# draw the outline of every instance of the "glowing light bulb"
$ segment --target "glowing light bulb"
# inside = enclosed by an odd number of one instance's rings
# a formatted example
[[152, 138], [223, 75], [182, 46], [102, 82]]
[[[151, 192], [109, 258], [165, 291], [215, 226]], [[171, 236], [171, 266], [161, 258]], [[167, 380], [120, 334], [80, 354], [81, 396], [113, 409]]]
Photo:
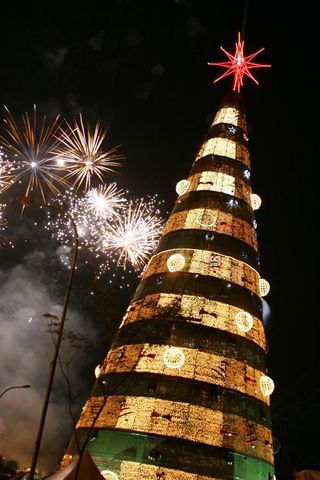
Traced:
[[181, 254], [174, 254], [170, 256], [167, 261], [167, 267], [170, 272], [174, 272], [182, 270], [185, 264], [185, 257]]
[[253, 319], [252, 315], [245, 311], [241, 311], [236, 314], [235, 318], [236, 324], [240, 331], [244, 332], [245, 333], [251, 330], [251, 329], [253, 325]]
[[252, 193], [250, 196], [251, 205], [253, 210], [258, 210], [260, 207], [262, 203], [262, 201], [259, 195]]
[[259, 288], [261, 297], [263, 297], [267, 295], [269, 293], [270, 289], [270, 285], [268, 281], [262, 278], [260, 278], [259, 281]]
[[190, 182], [189, 181], [184, 179], [179, 181], [176, 186], [176, 191], [179, 196], [183, 195], [184, 194], [188, 191], [190, 184]]
[[164, 355], [164, 364], [169, 368], [176, 369], [180, 368], [184, 365], [185, 361], [185, 357], [184, 352], [180, 349], [176, 347], [168, 347], [165, 352]]
[[264, 375], [260, 377], [260, 388], [263, 395], [264, 396], [268, 396], [272, 394], [274, 390], [275, 386], [273, 380], [269, 377]]

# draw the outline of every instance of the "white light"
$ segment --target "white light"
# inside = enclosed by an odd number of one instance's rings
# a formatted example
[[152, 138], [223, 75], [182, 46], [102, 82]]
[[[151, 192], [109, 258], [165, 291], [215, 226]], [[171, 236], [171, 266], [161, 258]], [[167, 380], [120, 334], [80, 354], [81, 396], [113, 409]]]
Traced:
[[267, 295], [269, 293], [270, 289], [270, 285], [268, 281], [262, 278], [260, 278], [259, 281], [259, 288], [261, 297], [263, 297]]
[[119, 480], [119, 478], [117, 474], [109, 470], [102, 470], [101, 473], [106, 480]]
[[251, 329], [253, 325], [253, 319], [252, 315], [245, 311], [241, 311], [237, 313], [235, 318], [237, 326], [239, 330], [245, 333], [251, 330]]
[[264, 375], [260, 377], [260, 388], [263, 395], [264, 396], [268, 396], [272, 394], [275, 386], [273, 380], [269, 377]]
[[168, 270], [171, 272], [174, 272], [182, 270], [185, 264], [185, 257], [181, 254], [173, 254], [168, 258], [167, 263]]
[[190, 184], [190, 182], [189, 181], [184, 179], [185, 180], [180, 180], [176, 185], [176, 191], [179, 196], [183, 195], [184, 194], [188, 191]]
[[249, 170], [247, 168], [244, 172], [244, 174], [245, 178], [249, 179], [251, 175]]
[[169, 368], [176, 369], [180, 368], [184, 365], [185, 361], [185, 356], [182, 350], [176, 347], [168, 347], [164, 354], [164, 364]]
[[253, 210], [258, 210], [260, 208], [262, 201], [259, 195], [253, 193], [250, 195], [251, 205]]
[[33, 161], [30, 163], [30, 165], [33, 169], [34, 168], [37, 166], [37, 163]]
[[65, 165], [65, 161], [62, 159], [58, 159], [57, 161], [57, 165], [60, 167], [64, 167]]
[[97, 378], [101, 375], [102, 371], [102, 369], [100, 365], [98, 365], [95, 369], [94, 371], [95, 375], [96, 379]]

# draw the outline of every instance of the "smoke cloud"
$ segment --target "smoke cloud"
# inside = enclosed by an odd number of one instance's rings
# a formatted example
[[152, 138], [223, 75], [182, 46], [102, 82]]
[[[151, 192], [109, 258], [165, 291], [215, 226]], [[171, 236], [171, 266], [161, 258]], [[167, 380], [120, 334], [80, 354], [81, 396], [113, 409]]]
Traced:
[[[50, 313], [59, 317], [61, 312], [62, 296], [58, 295], [57, 288], [46, 274], [44, 253], [36, 252], [26, 256], [21, 264], [7, 270], [0, 270], [0, 320], [1, 324], [0, 345], [1, 368], [0, 373], [0, 393], [10, 386], [30, 384], [32, 388], [10, 390], [0, 400], [0, 454], [17, 460], [21, 467], [30, 465], [48, 375], [49, 365], [53, 352], [53, 346], [47, 323], [42, 314]], [[43, 472], [54, 470], [72, 432], [72, 425], [68, 410], [68, 403], [65, 395], [66, 385], [62, 375], [57, 371], [46, 423], [40, 458], [38, 465]], [[82, 374], [84, 369], [93, 368], [88, 358], [84, 353], [77, 353], [70, 366], [72, 383], [76, 392], [86, 375]], [[85, 335], [87, 328], [84, 317], [72, 307], [68, 312], [67, 330]], [[93, 374], [89, 377], [84, 393], [77, 399], [76, 412], [77, 417], [93, 380]], [[64, 342], [62, 355], [64, 359], [70, 359], [75, 352], [68, 343]]]

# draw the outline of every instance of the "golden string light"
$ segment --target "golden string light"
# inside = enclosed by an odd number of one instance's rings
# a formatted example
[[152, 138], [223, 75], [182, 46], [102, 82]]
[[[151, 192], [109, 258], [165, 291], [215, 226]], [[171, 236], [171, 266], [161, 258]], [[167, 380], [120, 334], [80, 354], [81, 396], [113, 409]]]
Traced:
[[167, 267], [170, 272], [174, 272], [182, 270], [185, 264], [185, 257], [181, 254], [174, 254], [170, 256], [167, 261]]

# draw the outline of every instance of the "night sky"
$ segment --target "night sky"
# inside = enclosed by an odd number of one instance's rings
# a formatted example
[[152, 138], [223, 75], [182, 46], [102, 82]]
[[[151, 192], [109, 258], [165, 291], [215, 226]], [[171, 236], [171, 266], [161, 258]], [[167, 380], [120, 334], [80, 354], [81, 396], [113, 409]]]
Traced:
[[[27, 1], [18, 6], [7, 2], [1, 6], [0, 53], [0, 104], [6, 104], [15, 115], [38, 105], [38, 110], [51, 116], [59, 114], [70, 119], [80, 111], [88, 120], [110, 125], [108, 146], [122, 145], [121, 151], [126, 157], [120, 176], [115, 179], [134, 194], [143, 195], [158, 193], [169, 212], [176, 198], [175, 187], [178, 180], [187, 176], [196, 151], [206, 132], [223, 96], [232, 85], [229, 78], [213, 86], [212, 80], [218, 76], [220, 69], [207, 66], [207, 61], [225, 61], [219, 45], [233, 51], [238, 31], [243, 30], [247, 54], [266, 46], [256, 61], [272, 64], [272, 68], [257, 70], [256, 75], [261, 84], [258, 88], [248, 80], [243, 91], [248, 111], [253, 190], [262, 197], [263, 203], [257, 215], [262, 276], [271, 282], [271, 291], [266, 300], [272, 310], [266, 325], [269, 343], [268, 370], [276, 385], [273, 397], [274, 433], [282, 446], [276, 457], [278, 479], [288, 479], [292, 469], [320, 469], [319, 443], [320, 433], [319, 408], [320, 397], [318, 305], [319, 299], [318, 256], [318, 179], [315, 147], [318, 134], [318, 93], [315, 64], [318, 60], [315, 3], [306, 1], [295, 7], [290, 2], [251, 2], [246, 16], [244, 1], [170, 0], [107, 0], [99, 2], [92, 0], [84, 8], [73, 2], [47, 2], [40, 7]], [[55, 269], [50, 253], [41, 241], [42, 235], [27, 219], [15, 228], [16, 248], [8, 253], [2, 248], [0, 270], [2, 305], [7, 303], [10, 283], [24, 279], [21, 289], [40, 280], [36, 276], [42, 271], [43, 286], [48, 287], [39, 301], [44, 314], [51, 300], [57, 305], [56, 295], [59, 289], [52, 289], [52, 276]], [[91, 316], [103, 317], [110, 294], [104, 286], [99, 287], [96, 304], [88, 294], [89, 285], [81, 291], [85, 276], [80, 271], [73, 301], [76, 324], [84, 333], [87, 327], [105, 330], [105, 345], [99, 344], [91, 359], [78, 365], [75, 379], [89, 377], [82, 398], [88, 394], [92, 380], [92, 366], [99, 361], [133, 292], [134, 285], [107, 314], [111, 325], [96, 325]], [[0, 407], [0, 452], [26, 462], [22, 446], [14, 445], [23, 428], [30, 428], [28, 435], [31, 444], [34, 420], [26, 427], [22, 422], [8, 425]], [[52, 438], [56, 445], [50, 452], [43, 451], [43, 465], [52, 467], [61, 454], [68, 436], [61, 425]], [[31, 383], [19, 370], [19, 361], [8, 370], [5, 349], [1, 350], [6, 371], [0, 373], [0, 390], [19, 381]], [[16, 334], [11, 322], [10, 348], [20, 350], [22, 345], [33, 345], [28, 332]], [[15, 407], [19, 410], [30, 392], [21, 390]], [[44, 365], [33, 358], [34, 369]], [[60, 421], [52, 412], [51, 425]]]

